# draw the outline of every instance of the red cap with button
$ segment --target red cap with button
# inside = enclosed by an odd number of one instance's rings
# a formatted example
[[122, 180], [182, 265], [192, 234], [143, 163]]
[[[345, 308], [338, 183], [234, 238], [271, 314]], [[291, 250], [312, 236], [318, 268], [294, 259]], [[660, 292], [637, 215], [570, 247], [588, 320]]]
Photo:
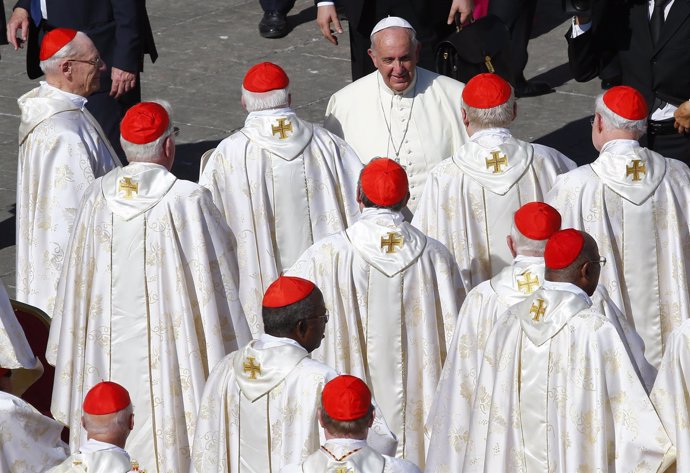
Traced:
[[267, 308], [278, 308], [287, 306], [302, 300], [311, 294], [315, 287], [313, 282], [298, 277], [286, 276], [281, 276], [269, 286], [264, 295], [262, 305]]
[[39, 57], [40, 61], [44, 61], [52, 57], [57, 52], [74, 39], [77, 33], [76, 30], [68, 28], [56, 28], [46, 33], [43, 38], [41, 43]]
[[514, 220], [516, 227], [521, 234], [530, 239], [535, 240], [546, 240], [555, 232], [559, 230], [561, 225], [561, 216], [557, 210], [546, 203], [540, 202], [531, 202], [524, 205], [517, 210], [514, 216]]
[[105, 381], [97, 384], [88, 391], [83, 403], [83, 411], [88, 414], [95, 415], [104, 415], [117, 412], [129, 406], [131, 402], [128, 391], [120, 385], [114, 382]]
[[322, 393], [322, 402], [325, 412], [333, 419], [340, 421], [349, 421], [361, 418], [367, 414], [371, 408], [371, 393], [367, 385], [360, 379], [354, 376], [348, 375], [341, 375], [328, 382], [325, 386]]
[[612, 112], [623, 118], [630, 120], [641, 120], [646, 118], [648, 114], [648, 108], [645, 100], [641, 93], [632, 87], [626, 86], [615, 86], [608, 90], [603, 96], [603, 102]]
[[275, 90], [284, 89], [288, 87], [289, 83], [289, 78], [283, 69], [278, 65], [268, 62], [262, 62], [251, 67], [247, 72], [243, 81], [243, 86], [247, 91], [255, 93], [263, 93]]
[[507, 102], [511, 95], [511, 87], [509, 83], [496, 74], [492, 73], [483, 73], [475, 76], [470, 79], [465, 86], [462, 93], [463, 102], [467, 105], [474, 108], [485, 109], [496, 107]]
[[550, 269], [562, 269], [567, 267], [573, 263], [578, 257], [584, 245], [584, 238], [581, 232], [571, 228], [569, 229], [561, 230], [553, 234], [547, 241], [544, 254], [545, 266]]

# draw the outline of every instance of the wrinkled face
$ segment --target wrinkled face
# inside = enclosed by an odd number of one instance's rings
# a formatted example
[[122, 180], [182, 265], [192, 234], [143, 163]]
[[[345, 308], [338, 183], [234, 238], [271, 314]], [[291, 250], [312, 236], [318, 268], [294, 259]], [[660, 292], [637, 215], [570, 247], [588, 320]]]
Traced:
[[100, 79], [101, 75], [106, 69], [106, 65], [100, 58], [98, 51], [89, 38], [78, 38], [74, 41], [80, 41], [78, 51], [81, 51], [69, 60], [72, 74], [72, 81], [81, 96], [86, 97], [96, 92], [100, 89]]
[[385, 83], [390, 89], [396, 92], [402, 92], [410, 86], [414, 77], [419, 56], [419, 47], [414, 47], [408, 29], [400, 27], [391, 27], [378, 32], [374, 37], [374, 42], [368, 52]]

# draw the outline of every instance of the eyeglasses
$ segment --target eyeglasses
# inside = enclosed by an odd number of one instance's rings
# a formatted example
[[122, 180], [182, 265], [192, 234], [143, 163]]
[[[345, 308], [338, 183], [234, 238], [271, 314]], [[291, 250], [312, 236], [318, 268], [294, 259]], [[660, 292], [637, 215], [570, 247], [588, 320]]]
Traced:
[[172, 134], [176, 137], [178, 136], [180, 132], [180, 128], [174, 125]]
[[597, 263], [601, 265], [602, 267], [605, 266], [605, 265], [607, 261], [606, 257], [600, 256], [601, 257], [597, 260], [591, 260], [586, 262], [589, 263]]
[[325, 323], [328, 323], [329, 319], [329, 313], [327, 310], [323, 315], [314, 317], [311, 317], [303, 319], [301, 320], [315, 320], [323, 318], [325, 319]]
[[95, 59], [90, 60], [72, 59], [68, 59], [68, 61], [73, 62], [77, 62], [89, 64], [94, 67], [99, 68], [103, 63], [102, 59], [100, 57], [96, 57]]

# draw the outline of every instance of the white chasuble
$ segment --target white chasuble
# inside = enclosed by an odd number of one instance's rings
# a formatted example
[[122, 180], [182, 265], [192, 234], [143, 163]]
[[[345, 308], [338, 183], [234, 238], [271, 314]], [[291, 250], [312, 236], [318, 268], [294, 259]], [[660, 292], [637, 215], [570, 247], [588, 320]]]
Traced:
[[662, 471], [673, 461], [675, 453], [643, 386], [636, 375], [617, 332], [604, 315], [592, 310], [586, 297], [564, 286], [564, 290], [540, 289], [524, 301], [515, 305], [499, 318], [487, 342], [470, 410], [463, 414], [464, 424], [455, 425], [457, 455], [448, 458], [436, 457], [429, 459], [429, 471], [493, 472], [498, 471], [525, 472], [624, 471]]
[[39, 413], [35, 408], [23, 400], [8, 393], [0, 391], [0, 472], [4, 473], [35, 472], [43, 472], [63, 461], [69, 452], [68, 447], [61, 439], [63, 425], [56, 421]]
[[398, 454], [423, 468], [426, 449], [424, 424], [453, 332], [458, 311], [464, 296], [457, 266], [445, 247], [405, 222], [400, 213], [384, 209], [366, 208], [359, 220], [345, 231], [322, 240], [311, 247], [287, 273], [313, 280], [323, 292], [326, 305], [331, 315], [321, 347], [312, 356], [334, 367], [338, 370], [363, 378], [372, 389], [386, 421], [398, 438]]
[[277, 473], [286, 464], [299, 463], [319, 447], [321, 439], [317, 416], [323, 385], [337, 375], [330, 367], [310, 359], [306, 350], [293, 341], [262, 335], [260, 339], [251, 341], [248, 345], [224, 358], [213, 370], [204, 391], [200, 406], [194, 439], [192, 471], [200, 473], [224, 472], [237, 473]]
[[22, 116], [19, 131], [19, 147], [17, 181], [17, 229], [16, 288], [18, 300], [37, 307], [52, 317], [57, 285], [74, 219], [84, 192], [92, 181], [121, 164], [101, 128], [85, 107], [87, 100], [83, 97], [65, 92], [42, 82], [40, 86], [17, 99]]
[[140, 471], [138, 463], [131, 460], [129, 454], [123, 449], [112, 444], [91, 439], [81, 447], [79, 452], [73, 454], [66, 459], [58, 466], [48, 471], [47, 473], [127, 473], [135, 471]]
[[413, 213], [422, 194], [429, 171], [468, 140], [461, 116], [461, 95], [465, 84], [418, 67], [412, 83], [403, 93], [395, 93], [385, 85], [378, 70], [354, 82], [334, 94], [328, 103], [324, 124], [327, 129], [344, 139], [354, 148], [363, 163], [368, 163], [373, 157], [387, 157], [395, 160], [404, 167], [408, 176], [411, 196], [407, 206]]
[[466, 291], [495, 275], [504, 267], [509, 265], [512, 258], [505, 240], [510, 233], [514, 212], [527, 202], [541, 201], [554, 182], [557, 175], [575, 167], [573, 162], [555, 150], [539, 145], [535, 145], [513, 138], [507, 129], [489, 129], [475, 133], [470, 141], [458, 149], [452, 157], [445, 160], [431, 171], [425, 190], [412, 223], [426, 234], [447, 246], [458, 262]]
[[572, 227], [586, 231], [598, 242], [600, 254], [608, 259], [601, 271], [600, 283], [605, 286], [614, 302], [625, 312], [629, 321], [644, 340], [646, 357], [654, 367], [659, 367], [667, 336], [690, 315], [690, 293], [688, 287], [690, 279], [690, 191], [687, 184], [690, 179], [690, 171], [686, 165], [676, 160], [667, 159], [631, 140], [614, 140], [603, 146], [601, 155], [590, 166], [584, 166], [561, 177], [547, 197], [547, 201], [561, 212], [564, 227]]
[[239, 291], [252, 332], [256, 337], [263, 332], [260, 314], [264, 290], [315, 241], [346, 228], [357, 217], [356, 185], [362, 165], [353, 150], [341, 139], [318, 126], [299, 119], [290, 108], [249, 113], [243, 129], [221, 142], [209, 159], [199, 183], [211, 191], [215, 202], [223, 213], [237, 240], [240, 270], [243, 276]]
[[57, 368], [51, 410], [55, 418], [69, 426], [72, 450], [76, 451], [84, 443], [86, 434], [79, 421], [83, 397], [92, 386], [102, 380], [117, 381], [129, 390], [135, 410], [135, 427], [125, 447], [142, 469], [150, 472], [186, 471], [189, 467], [194, 421], [205, 382], [213, 366], [230, 351], [251, 338], [239, 299], [237, 263], [232, 236], [207, 190], [191, 182], [178, 180], [162, 166], [146, 163], [134, 163], [106, 174], [88, 189], [77, 217], [58, 291], [55, 315], [52, 323], [47, 352], [47, 360]]

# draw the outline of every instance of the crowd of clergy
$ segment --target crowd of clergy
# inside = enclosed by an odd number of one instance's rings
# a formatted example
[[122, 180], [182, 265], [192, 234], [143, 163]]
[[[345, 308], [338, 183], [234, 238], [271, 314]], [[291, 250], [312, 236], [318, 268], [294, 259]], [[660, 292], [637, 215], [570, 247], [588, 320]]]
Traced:
[[105, 68], [91, 40], [82, 33], [61, 27], [44, 35], [39, 56], [46, 80], [18, 100], [21, 111], [17, 192], [17, 299], [44, 311], [51, 319], [46, 359], [55, 369], [50, 419], [20, 397], [44, 369], [13, 314], [6, 291], [0, 285], [0, 472], [180, 473], [606, 472], [690, 472], [690, 171], [687, 165], [640, 146], [649, 110], [642, 95], [632, 87], [616, 86], [596, 98], [591, 139], [600, 156], [580, 168], [558, 150], [514, 138], [509, 128], [517, 113], [514, 88], [497, 74], [479, 74], [464, 84], [415, 66], [419, 48], [413, 28], [402, 18], [388, 17], [374, 27], [370, 55], [377, 70], [332, 95], [323, 126], [300, 119], [292, 108], [288, 74], [268, 61], [249, 68], [242, 83], [242, 107], [248, 112], [244, 127], [201, 156], [199, 183], [178, 179], [172, 172], [177, 131], [168, 102], [143, 102], [130, 108], [122, 121], [120, 142], [129, 163], [122, 166], [101, 128], [84, 106]]

